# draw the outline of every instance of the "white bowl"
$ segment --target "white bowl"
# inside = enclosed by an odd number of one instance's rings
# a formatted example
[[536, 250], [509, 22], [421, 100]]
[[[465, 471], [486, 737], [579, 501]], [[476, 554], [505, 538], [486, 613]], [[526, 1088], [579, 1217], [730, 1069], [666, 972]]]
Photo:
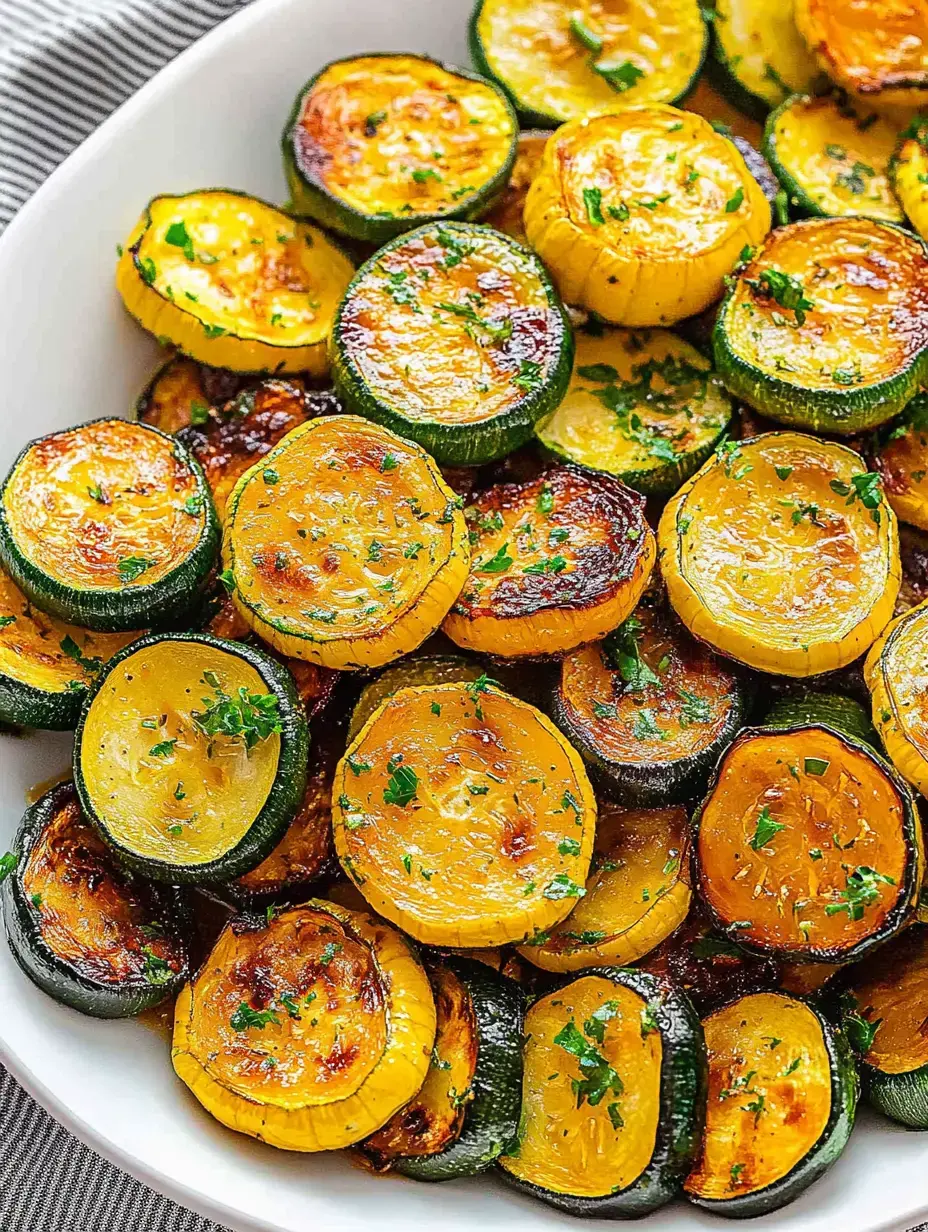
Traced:
[[[179, 57], [104, 124], [50, 179], [0, 238], [0, 473], [29, 438], [102, 415], [125, 415], [157, 359], [157, 348], [123, 312], [113, 285], [115, 250], [151, 195], [218, 185], [248, 190], [272, 200], [285, 200], [278, 139], [297, 88], [327, 60], [354, 52], [417, 49], [466, 65], [467, 0], [259, 0]], [[61, 1007], [40, 993], [22, 974], [0, 942], [0, 1058], [27, 1089], [73, 1132], [102, 1154], [180, 1203], [242, 1232], [399, 1231], [430, 1222], [445, 1232], [510, 1232], [575, 1224], [567, 1217], [512, 1193], [493, 1177], [437, 1186], [369, 1176], [340, 1155], [303, 1156], [274, 1150], [217, 1126], [172, 1074], [166, 1041], [137, 1022], [99, 1022]], [[855, 1232], [904, 1227], [928, 1211], [928, 1135], [913, 1134], [864, 1114], [846, 1154], [826, 1177], [789, 1208], [755, 1222], [803, 1232]], [[37, 733], [22, 739], [0, 737], [0, 853], [10, 844], [29, 789], [68, 766], [70, 738]], [[656, 1213], [645, 1225], [667, 1230], [725, 1225], [682, 1204]]]

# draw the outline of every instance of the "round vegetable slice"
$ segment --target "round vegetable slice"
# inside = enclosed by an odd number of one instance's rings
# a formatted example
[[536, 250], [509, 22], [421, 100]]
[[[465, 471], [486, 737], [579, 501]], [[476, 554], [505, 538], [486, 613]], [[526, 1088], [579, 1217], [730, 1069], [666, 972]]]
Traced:
[[886, 430], [878, 444], [874, 464], [882, 478], [886, 499], [900, 520], [928, 531], [928, 395], [920, 392], [908, 405], [897, 423]]
[[154, 428], [117, 419], [102, 419], [32, 441], [18, 456], [0, 488], [0, 559], [15, 583], [36, 606], [65, 621], [97, 630], [128, 631], [180, 616], [193, 602], [215, 560], [220, 530], [201, 469], [175, 440]]
[[258, 648], [199, 634], [168, 634], [143, 637], [112, 658], [87, 697], [75, 738], [74, 775], [83, 810], [125, 864], [150, 876], [173, 883], [226, 881], [256, 867], [273, 849], [297, 811], [306, 783], [308, 738], [304, 715], [290, 674]]
[[241, 392], [219, 411], [209, 411], [204, 422], [182, 428], [177, 437], [202, 467], [219, 516], [223, 517], [228, 498], [241, 475], [263, 457], [291, 431], [313, 417], [315, 409], [301, 383], [277, 379], [270, 379]]
[[911, 791], [872, 747], [823, 725], [786, 728], [744, 729], [724, 755], [694, 825], [697, 830], [695, 857], [699, 891], [717, 925], [741, 945], [792, 960], [831, 963], [852, 963], [893, 935], [910, 921], [922, 876], [922, 835]]
[[729, 425], [733, 408], [728, 394], [711, 373], [711, 365], [692, 345], [665, 330], [627, 331], [594, 324], [576, 334], [574, 367], [568, 391], [558, 407], [536, 425], [535, 434], [549, 452], [584, 466], [608, 472], [647, 496], [674, 492], [706, 459]]
[[516, 157], [507, 188], [498, 202], [483, 221], [510, 236], [521, 244], [527, 245], [523, 220], [524, 203], [530, 185], [539, 171], [545, 145], [550, 135], [550, 131], [540, 130], [529, 130], [519, 134]]
[[911, 1128], [928, 1129], [928, 1040], [924, 1027], [928, 1012], [928, 928], [921, 924], [907, 930], [870, 960], [855, 968], [848, 987], [841, 993], [842, 1026], [862, 1065], [867, 1100], [883, 1114]]
[[893, 187], [909, 221], [922, 238], [928, 238], [928, 120], [921, 115], [914, 117], [900, 137], [898, 148], [890, 164]]
[[769, 1213], [793, 1200], [837, 1160], [847, 1143], [854, 1123], [858, 1092], [857, 1074], [845, 1039], [809, 1003], [776, 993], [758, 993], [735, 1000], [703, 1020], [709, 1067], [709, 1090], [706, 1129], [700, 1155], [685, 1184], [686, 1195], [696, 1204], [721, 1215], [741, 1217]]
[[644, 500], [611, 477], [567, 464], [549, 469], [536, 479], [522, 484], [499, 484], [480, 494], [465, 512], [474, 554], [465, 586], [444, 622], [443, 631], [458, 645], [480, 652], [506, 657], [557, 655], [603, 636], [632, 611], [649, 579], [655, 556], [654, 536], [644, 517]]
[[472, 57], [479, 70], [496, 79], [505, 88], [522, 116], [530, 123], [550, 127], [625, 103], [672, 103], [685, 96], [700, 72], [709, 40], [699, 7], [694, 0], [622, 3], [571, 3], [565, 0], [478, 0], [471, 19], [470, 38]]
[[897, 414], [916, 393], [925, 375], [928, 328], [923, 324], [928, 296], [928, 258], [922, 241], [892, 224], [851, 217], [808, 220], [777, 229], [737, 276], [720, 312], [714, 335], [715, 364], [729, 390], [774, 420], [817, 431], [848, 435], [879, 424]]
[[790, 205], [804, 214], [815, 216], [850, 216], [861, 215], [894, 223], [904, 223], [904, 214], [890, 183], [889, 166], [897, 141], [897, 126], [875, 114], [857, 111], [839, 96], [812, 97], [800, 94], [789, 97], [768, 117], [764, 139], [764, 153], [789, 196]]
[[928, 17], [922, 4], [899, 0], [884, 0], [876, 6], [862, 5], [853, 0], [795, 0], [795, 17], [799, 31], [829, 77], [844, 88], [870, 101], [915, 108], [928, 101]]
[[524, 215], [527, 238], [552, 272], [564, 301], [593, 310], [612, 323], [632, 326], [667, 325], [703, 310], [722, 293], [723, 281], [746, 246], [759, 244], [770, 229], [770, 206], [735, 146], [696, 114], [654, 104], [646, 107], [629, 107], [563, 125], [546, 144], [541, 170], [529, 189]]
[[293, 431], [257, 465], [241, 477], [227, 504], [223, 556], [234, 584], [233, 598], [244, 620], [265, 641], [283, 654], [338, 669], [378, 666], [412, 650], [435, 631], [465, 581], [469, 556], [464, 518], [432, 459], [421, 448], [366, 420], [352, 416], [335, 416], [308, 423]]
[[367, 416], [426, 447], [442, 466], [471, 466], [498, 459], [529, 439], [535, 422], [559, 403], [569, 382], [573, 340], [564, 310], [539, 259], [512, 239], [488, 227], [449, 223], [430, 225], [392, 241], [360, 268], [339, 309], [333, 333], [333, 374], [337, 392], [349, 410]]
[[647, 599], [604, 642], [575, 651], [563, 660], [553, 697], [553, 718], [593, 769], [605, 789], [625, 804], [651, 807], [686, 801], [704, 788], [710, 769], [744, 721], [748, 701], [743, 684], [731, 669], [691, 639], [670, 612]]
[[713, 60], [710, 64], [720, 89], [739, 109], [762, 121], [770, 108], [776, 107], [788, 94], [809, 88], [821, 74], [814, 59], [795, 25], [792, 0], [772, 5], [764, 0], [716, 0], [713, 23]]
[[231, 397], [238, 391], [244, 378], [232, 373], [217, 373], [183, 355], [176, 354], [158, 367], [136, 403], [135, 411], [137, 419], [172, 435], [190, 424], [201, 425], [207, 422], [214, 399], [207, 386], [207, 374], [218, 375], [224, 397]]
[[860, 456], [843, 446], [793, 433], [777, 432], [742, 441], [727, 442], [665, 507], [657, 535], [669, 601], [691, 632], [727, 655], [760, 670], [800, 678], [844, 666], [868, 648], [891, 617], [900, 581], [896, 517], [883, 501], [878, 474], [867, 472]]
[[349, 747], [335, 774], [333, 820], [336, 850], [344, 868], [374, 909], [420, 941], [440, 946], [495, 946], [525, 939], [562, 921], [583, 894], [593, 846], [597, 804], [580, 758], [552, 724], [533, 707], [492, 687], [484, 677], [470, 684], [434, 685], [402, 690], [381, 705]]
[[379, 676], [364, 687], [352, 712], [348, 732], [348, 742], [353, 741], [367, 721], [384, 701], [401, 689], [425, 685], [475, 681], [485, 674], [481, 665], [475, 660], [452, 654], [422, 654], [401, 660], [385, 669]]
[[487, 1169], [517, 1132], [521, 1100], [523, 996], [517, 985], [482, 962], [459, 957], [447, 957], [427, 968], [436, 1003], [437, 1030], [428, 1074], [419, 1094], [361, 1147], [378, 1170], [391, 1169], [420, 1181], [439, 1181], [477, 1174]]
[[395, 930], [367, 916], [318, 899], [278, 912], [267, 922], [263, 916], [235, 916], [224, 928], [207, 960], [176, 1002], [172, 1058], [175, 1071], [202, 1104], [223, 1125], [283, 1149], [308, 1152], [341, 1148], [364, 1139], [414, 1096], [426, 1077], [435, 1036], [435, 1007], [427, 977], [405, 941]]
[[928, 798], [928, 688], [925, 681], [928, 668], [928, 602], [924, 602], [899, 616], [872, 648], [866, 660], [865, 675], [871, 693], [873, 721], [884, 743], [888, 755], [900, 773]]
[[514, 162], [518, 124], [507, 98], [495, 83], [423, 56], [383, 54], [354, 57], [330, 63], [311, 79], [299, 94], [283, 135], [284, 162], [295, 213], [306, 214], [347, 235], [378, 244], [434, 218], [471, 219], [483, 213], [504, 188]]
[[689, 823], [685, 808], [631, 810], [601, 802], [591, 872], [586, 884], [586, 894], [565, 921], [535, 937], [518, 952], [537, 966], [552, 972], [572, 972], [594, 967], [632, 964], [657, 946], [686, 919], [691, 900], [689, 880]]
[[836, 729], [877, 748], [878, 738], [866, 709], [853, 698], [835, 693], [807, 691], [789, 692], [777, 699], [767, 712], [764, 722], [767, 726], [786, 727], [798, 725], [822, 725]]
[[326, 345], [336, 306], [353, 274], [352, 262], [317, 228], [292, 218], [260, 200], [229, 190], [201, 190], [186, 194], [157, 196], [149, 203], [124, 248], [117, 269], [117, 286], [128, 310], [145, 329], [202, 363], [237, 371], [307, 372], [320, 377], [327, 371]]
[[673, 1198], [697, 1153], [704, 1114], [706, 1065], [701, 1028], [688, 999], [669, 982], [639, 971], [605, 968], [537, 1000], [526, 1014], [522, 1119], [517, 1141], [500, 1160], [505, 1173], [520, 1189], [568, 1213], [588, 1217], [623, 1218], [646, 1214]]
[[188, 974], [188, 952], [183, 934], [184, 910], [177, 888], [150, 884], [124, 870], [82, 815], [72, 783], [63, 783], [50, 790], [26, 810], [14, 843], [16, 864], [4, 881], [0, 897], [11, 952], [27, 975], [49, 996], [84, 1013], [103, 1018], [133, 1016], [177, 994]]
[[141, 633], [99, 633], [64, 623], [36, 608], [6, 573], [0, 570], [0, 721], [16, 725], [55, 730], [67, 730], [75, 727], [86, 691], [105, 661]]

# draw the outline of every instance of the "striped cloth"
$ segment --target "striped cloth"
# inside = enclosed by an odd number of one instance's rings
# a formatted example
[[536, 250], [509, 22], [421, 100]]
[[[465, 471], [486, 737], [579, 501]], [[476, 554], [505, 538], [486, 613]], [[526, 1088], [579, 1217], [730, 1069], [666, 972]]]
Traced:
[[[181, 50], [250, 0], [0, 0], [0, 231], [59, 162], [115, 108]], [[0, 1232], [228, 1232], [152, 1192], [83, 1146], [45, 1113], [0, 1065]], [[911, 1231], [928, 1232], [928, 1223]]]
[[[0, 0], [0, 231], [60, 161], [112, 111], [179, 52], [249, 0]], [[0, 1066], [0, 1231], [16, 1232], [224, 1232], [217, 1225], [178, 1207], [101, 1159], [50, 1118]]]

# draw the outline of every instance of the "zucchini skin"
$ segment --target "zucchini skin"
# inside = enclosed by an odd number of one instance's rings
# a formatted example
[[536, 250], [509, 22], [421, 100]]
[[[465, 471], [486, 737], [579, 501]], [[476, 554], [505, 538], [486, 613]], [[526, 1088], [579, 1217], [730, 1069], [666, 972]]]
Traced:
[[[493, 233], [494, 240], [510, 247], [519, 258], [531, 264], [543, 288], [550, 309], [561, 324], [553, 341], [558, 349], [545, 383], [493, 418], [476, 424], [448, 424], [414, 419], [381, 401], [368, 387], [364, 377], [341, 343], [344, 309], [364, 277], [390, 251], [431, 230], [434, 224], [428, 223], [419, 229], [399, 235], [360, 267], [347, 290], [335, 318], [330, 339], [332, 376], [336, 393], [348, 413], [361, 415], [424, 447], [441, 466], [477, 466], [500, 459], [532, 438], [535, 423], [559, 404], [568, 389], [573, 365], [574, 340], [567, 314], [545, 268], [534, 253], [502, 233]], [[487, 229], [470, 224], [441, 222], [442, 229], [453, 234], [480, 238]]]
[[[63, 620], [92, 630], [116, 632], [169, 624], [182, 618], [195, 602], [219, 553], [221, 530], [210, 491], [201, 467], [179, 441], [147, 424], [145, 428], [171, 442], [175, 455], [194, 475], [205, 514], [203, 534], [193, 551], [172, 570], [154, 583], [129, 584], [118, 590], [83, 590], [52, 579], [25, 557], [16, 544], [6, 513], [6, 489], [17, 467], [33, 447], [60, 434], [52, 433], [29, 442], [19, 453], [0, 487], [0, 562], [26, 596], [39, 608]], [[106, 423], [109, 417], [101, 417], [89, 423]]]
[[464, 983], [471, 1000], [478, 1028], [478, 1053], [472, 1088], [475, 1097], [466, 1107], [464, 1123], [457, 1140], [437, 1155], [400, 1158], [394, 1164], [394, 1171], [420, 1181], [441, 1181], [475, 1175], [490, 1167], [517, 1131], [520, 1113], [522, 1074], [522, 1031], [524, 1019], [525, 998], [519, 985], [479, 961], [449, 955], [442, 962]]
[[660, 1116], [654, 1151], [647, 1167], [633, 1183], [620, 1192], [592, 1198], [551, 1192], [499, 1169], [507, 1183], [565, 1213], [582, 1218], [620, 1219], [641, 1217], [672, 1200], [678, 1194], [698, 1151], [705, 1123], [708, 1071], [702, 1026], [694, 1008], [684, 992], [667, 979], [631, 968], [606, 967], [571, 973], [571, 982], [586, 976], [604, 978], [629, 989], [648, 1001], [657, 1022], [663, 1044], [660, 1079]]
[[928, 1130], [928, 1064], [906, 1073], [886, 1074], [861, 1061], [861, 1072], [866, 1096], [869, 1103], [885, 1116], [912, 1129]]
[[73, 690], [56, 692], [42, 690], [8, 675], [0, 673], [0, 721], [11, 725], [44, 730], [60, 731], [73, 730], [78, 721], [86, 689], [83, 684]]
[[[878, 948], [902, 929], [911, 913], [921, 883], [923, 868], [919, 848], [920, 821], [912, 792], [896, 769], [869, 744], [846, 731], [818, 720], [812, 724], [874, 761], [897, 790], [904, 812], [906, 845], [910, 855], [900, 894], [878, 933], [870, 935], [846, 951], [822, 948], [800, 953], [781, 953], [773, 948], [752, 943], [747, 937], [738, 936], [737, 945], [748, 952], [793, 963], [832, 963], [844, 965], [856, 962]], [[719, 782], [725, 759], [724, 752], [718, 762], [705, 796], [692, 817], [692, 883], [714, 928], [724, 936], [730, 936], [726, 922], [715, 911], [704, 888], [704, 881], [697, 854], [700, 827], [704, 808]], [[738, 736], [745, 739], [761, 736], [787, 735], [810, 725], [804, 722], [790, 724], [743, 727]]]
[[808, 725], [825, 725], [862, 741], [879, 751], [880, 745], [878, 737], [865, 708], [855, 699], [836, 693], [801, 692], [794, 694], [788, 694], [776, 700], [770, 708], [764, 720], [765, 726], [784, 727]]
[[[250, 644], [226, 641], [208, 634], [187, 632], [170, 634], [152, 634], [131, 643], [109, 661], [86, 696], [75, 734], [73, 761], [73, 774], [81, 809], [126, 867], [153, 879], [178, 884], [197, 884], [227, 881], [252, 869], [271, 852], [281, 838], [300, 803], [306, 784], [309, 743], [309, 733], [303, 707], [290, 672], [265, 652]], [[162, 640], [192, 642], [215, 646], [242, 659], [253, 667], [278, 697], [278, 712], [281, 720], [280, 751], [276, 778], [264, 805], [241, 840], [230, 850], [214, 860], [193, 866], [166, 863], [133, 853], [112, 838], [101, 818], [96, 814], [82, 772], [80, 754], [84, 727], [91, 704], [115, 666], [137, 651]]]
[[[189, 962], [169, 981], [163, 984], [126, 982], [119, 986], [92, 979], [76, 970], [56, 954], [42, 937], [35, 913], [22, 885], [21, 864], [51, 817], [74, 795], [74, 784], [66, 782], [55, 786], [27, 809], [12, 845], [19, 862], [0, 886], [0, 899], [6, 934], [11, 951], [21, 969], [44, 992], [55, 1000], [89, 1016], [109, 1019], [135, 1016], [177, 995], [190, 974]], [[184, 928], [188, 921], [188, 907], [180, 889], [174, 885], [154, 886], [150, 889], [159, 899], [163, 914], [175, 927]]]
[[860, 1091], [860, 1081], [852, 1051], [843, 1031], [832, 1026], [811, 999], [790, 994], [791, 1000], [802, 1001], [819, 1021], [830, 1063], [832, 1101], [830, 1115], [825, 1128], [811, 1150], [784, 1176], [774, 1183], [754, 1192], [725, 1199], [706, 1199], [687, 1194], [688, 1201], [703, 1209], [728, 1218], [750, 1218], [770, 1213], [791, 1202], [826, 1172], [837, 1160], [847, 1144], [854, 1124]]
[[710, 745], [684, 759], [673, 761], [650, 760], [646, 763], [615, 762], [606, 758], [589, 743], [583, 730], [569, 720], [558, 683], [554, 683], [549, 702], [553, 721], [569, 738], [578, 750], [589, 768], [595, 785], [606, 794], [630, 808], [658, 808], [686, 802], [701, 792], [720, 756], [743, 726], [750, 713], [746, 692], [739, 680], [734, 690], [729, 714], [722, 729]]
[[508, 94], [490, 74], [483, 74], [446, 63], [434, 57], [412, 53], [378, 52], [363, 55], [390, 58], [398, 54], [410, 55], [467, 80], [480, 83], [495, 91], [511, 118], [513, 130], [512, 144], [509, 156], [496, 175], [463, 200], [460, 206], [434, 215], [418, 214], [411, 220], [372, 216], [356, 209], [327, 191], [323, 185], [312, 180], [301, 170], [295, 150], [294, 134], [305, 100], [321, 76], [334, 65], [355, 60], [358, 56], [348, 56], [326, 63], [300, 90], [286, 123], [281, 140], [285, 176], [291, 196], [290, 210], [298, 216], [309, 217], [348, 237], [379, 246], [430, 221], [474, 220], [489, 211], [506, 189], [515, 162], [519, 129], [518, 120]]

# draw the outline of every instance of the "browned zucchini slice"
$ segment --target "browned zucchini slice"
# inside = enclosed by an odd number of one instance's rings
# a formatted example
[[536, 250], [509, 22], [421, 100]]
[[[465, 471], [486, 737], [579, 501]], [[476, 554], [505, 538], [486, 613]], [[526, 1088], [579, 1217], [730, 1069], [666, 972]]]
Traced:
[[435, 1007], [428, 980], [404, 938], [383, 923], [318, 899], [271, 916], [239, 916], [228, 923], [195, 979], [183, 989], [176, 1006], [172, 1058], [176, 1072], [202, 1104], [222, 1124], [285, 1150], [306, 1151], [335, 1149], [358, 1142], [380, 1127], [419, 1090], [427, 1074], [435, 1035]]
[[227, 505], [223, 558], [235, 584], [233, 599], [253, 632], [281, 653], [328, 667], [350, 669], [378, 666], [414, 649], [437, 628], [465, 580], [469, 558], [464, 518], [431, 457], [421, 448], [362, 418], [343, 415], [317, 419], [290, 432], [264, 459], [241, 477]]
[[352, 57], [328, 64], [308, 82], [298, 97], [283, 136], [284, 161], [294, 209], [352, 237], [378, 244], [434, 218], [465, 219], [479, 217], [504, 187], [513, 163], [518, 124], [507, 98], [495, 83], [421, 55], [385, 53]]
[[382, 703], [349, 747], [335, 774], [333, 820], [336, 849], [342, 864], [373, 908], [418, 940], [441, 946], [493, 946], [526, 939], [564, 919], [584, 892], [592, 851], [597, 804], [579, 756], [546, 717], [529, 705], [494, 688], [482, 677], [479, 681], [404, 689]]
[[700, 792], [719, 754], [742, 725], [747, 707], [745, 688], [733, 670], [692, 639], [671, 612], [648, 595], [622, 625], [603, 642], [574, 651], [563, 660], [553, 698], [553, 716], [596, 773], [606, 789], [624, 803], [647, 807], [678, 803]]
[[800, 32], [830, 78], [846, 89], [873, 102], [917, 108], [928, 102], [928, 13], [922, 3], [905, 0], [883, 0], [878, 4], [862, 4], [854, 0], [796, 0], [795, 17]]
[[545, 145], [551, 133], [544, 130], [529, 130], [519, 134], [516, 158], [507, 187], [499, 201], [483, 221], [510, 236], [522, 244], [527, 244], [523, 220], [524, 205], [528, 190], [539, 170]]
[[534, 480], [523, 484], [500, 484], [479, 495], [465, 512], [472, 546], [472, 562], [465, 586], [444, 622], [443, 630], [455, 643], [471, 650], [506, 657], [560, 654], [601, 637], [622, 621], [635, 606], [650, 576], [655, 556], [654, 536], [644, 517], [644, 500], [612, 477], [569, 464], [550, 469]]
[[886, 499], [901, 520], [928, 532], [928, 395], [921, 393], [907, 406], [899, 421], [884, 431], [876, 453], [874, 464], [881, 475]]
[[[182, 355], [175, 355], [158, 368], [136, 403], [136, 415], [139, 420], [172, 435], [190, 424], [201, 424], [206, 422], [213, 399], [207, 391], [206, 373], [213, 370]], [[239, 374], [223, 374], [228, 379], [226, 397], [234, 396], [243, 382]]]
[[327, 343], [335, 308], [353, 274], [351, 261], [319, 229], [293, 218], [260, 200], [230, 190], [210, 189], [156, 197], [148, 204], [122, 252], [117, 269], [117, 286], [129, 311], [148, 331], [204, 364], [242, 372], [308, 372], [321, 377], [327, 370]]
[[175, 995], [188, 975], [188, 952], [183, 930], [186, 915], [178, 889], [154, 885], [125, 871], [81, 813], [72, 783], [63, 783], [45, 794], [25, 812], [15, 843], [17, 861], [2, 887], [3, 915], [12, 952], [27, 975], [50, 996], [85, 1013], [100, 1017], [132, 1016]]
[[584, 896], [566, 920], [534, 938], [519, 952], [537, 966], [553, 972], [577, 971], [590, 967], [632, 964], [660, 944], [685, 919], [692, 899], [689, 881], [689, 824], [686, 809], [627, 810], [613, 804], [600, 804], [593, 861]]
[[691, 633], [731, 657], [757, 669], [783, 676], [806, 677], [847, 665], [869, 647], [890, 618], [899, 588], [898, 530], [895, 515], [884, 503], [878, 475], [867, 471], [863, 458], [844, 446], [795, 433], [777, 432], [742, 441], [726, 442], [665, 507], [658, 532], [662, 568], [670, 602]]
[[546, 145], [540, 170], [529, 190], [524, 215], [527, 238], [551, 271], [564, 301], [591, 309], [615, 325], [666, 326], [701, 311], [721, 295], [724, 281], [746, 246], [758, 245], [770, 231], [770, 205], [735, 146], [694, 113], [654, 104], [644, 107], [627, 107], [571, 122], [560, 127]]
[[922, 835], [911, 792], [901, 778], [866, 744], [826, 727], [799, 725], [787, 728], [744, 729], [724, 755], [698, 817], [695, 853], [699, 891], [717, 925], [740, 944], [785, 958], [828, 963], [852, 963], [905, 926], [911, 918], [922, 875]]
[[686, 1195], [700, 1206], [726, 1216], [752, 1216], [770, 1212], [793, 1200], [835, 1162], [848, 1142], [855, 1115], [859, 1082], [844, 1035], [834, 1030], [819, 1012], [800, 1000], [774, 993], [759, 993], [738, 999], [703, 1020], [709, 1063], [708, 1111], [701, 1154], [685, 1183]]

